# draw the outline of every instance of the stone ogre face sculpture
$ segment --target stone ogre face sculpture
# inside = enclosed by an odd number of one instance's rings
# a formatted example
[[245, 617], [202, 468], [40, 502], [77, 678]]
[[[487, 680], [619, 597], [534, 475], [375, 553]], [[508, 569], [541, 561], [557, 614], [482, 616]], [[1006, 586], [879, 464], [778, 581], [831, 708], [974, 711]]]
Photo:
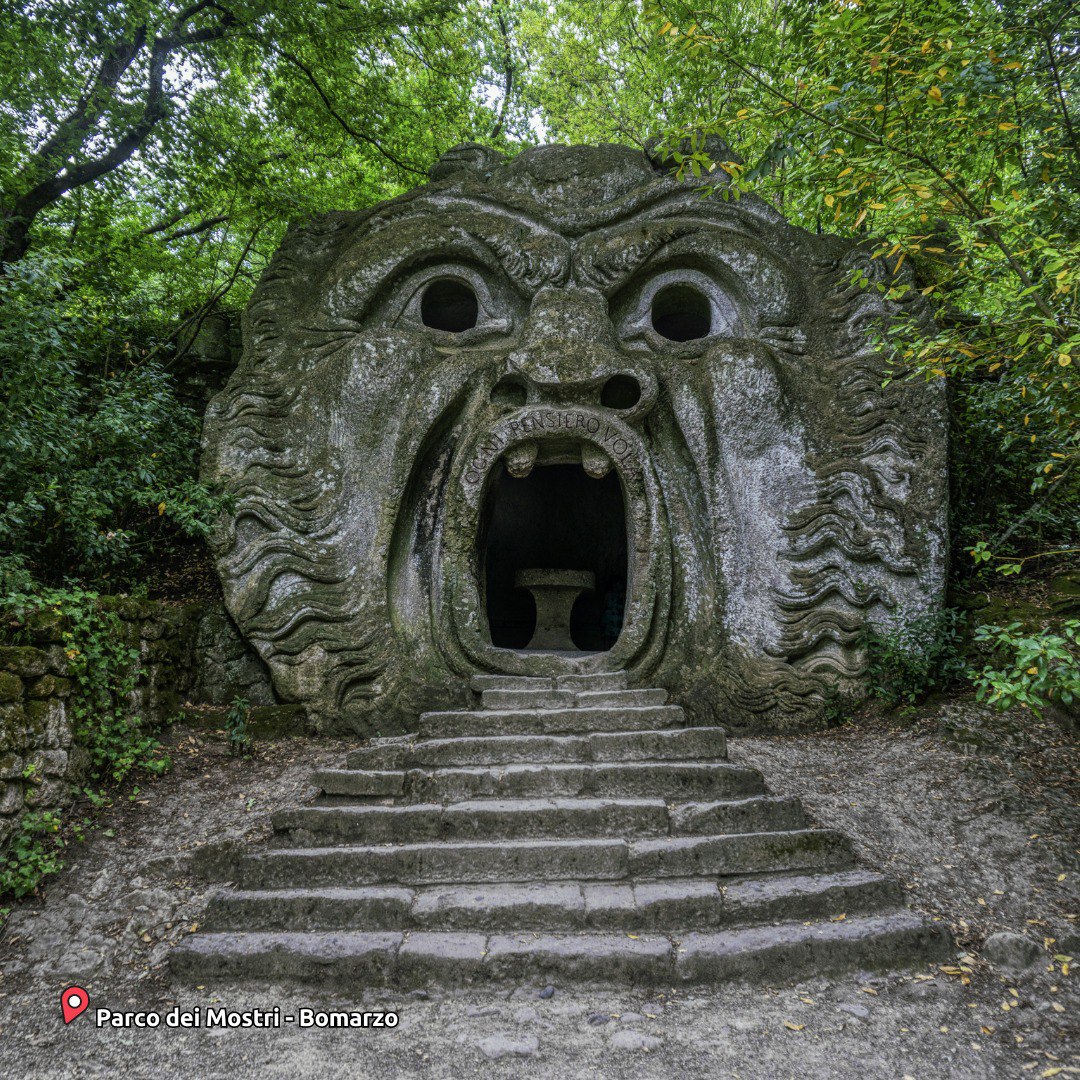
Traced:
[[[470, 144], [443, 156], [426, 186], [363, 212], [331, 214], [289, 232], [253, 297], [245, 318], [243, 360], [207, 415], [205, 473], [236, 498], [215, 542], [227, 608], [266, 661], [282, 699], [303, 703], [322, 728], [385, 734], [411, 728], [419, 709], [469, 703], [471, 675], [628, 671], [632, 685], [665, 686], [698, 720], [774, 728], [792, 724], [863, 684], [862, 630], [911, 618], [937, 605], [944, 578], [946, 481], [944, 399], [940, 384], [887, 379], [887, 365], [873, 332], [893, 314], [873, 285], [886, 270], [857, 245], [797, 230], [760, 199], [707, 197], [638, 150], [617, 146], [535, 148], [510, 161]], [[565, 648], [532, 648], [537, 607], [550, 608], [551, 589], [522, 587], [541, 570], [563, 590]], [[859, 268], [872, 286], [851, 283]]]

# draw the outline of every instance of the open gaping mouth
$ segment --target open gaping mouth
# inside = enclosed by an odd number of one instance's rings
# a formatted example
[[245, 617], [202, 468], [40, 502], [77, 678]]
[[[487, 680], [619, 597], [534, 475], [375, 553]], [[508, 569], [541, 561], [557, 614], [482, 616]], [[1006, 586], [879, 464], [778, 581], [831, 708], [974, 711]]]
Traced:
[[613, 469], [596, 479], [584, 471], [580, 444], [552, 445], [523, 476], [515, 477], [500, 463], [486, 490], [478, 535], [478, 560], [482, 581], [481, 597], [491, 643], [498, 648], [559, 653], [602, 652], [612, 649], [622, 630], [629, 572], [625, 499], [618, 473]]
[[670, 601], [670, 549], [658, 487], [641, 434], [611, 409], [574, 405], [533, 405], [507, 411], [490, 424], [480, 425], [455, 448], [441, 531], [439, 611], [465, 669], [526, 675], [601, 672], [651, 665], [663, 649]]

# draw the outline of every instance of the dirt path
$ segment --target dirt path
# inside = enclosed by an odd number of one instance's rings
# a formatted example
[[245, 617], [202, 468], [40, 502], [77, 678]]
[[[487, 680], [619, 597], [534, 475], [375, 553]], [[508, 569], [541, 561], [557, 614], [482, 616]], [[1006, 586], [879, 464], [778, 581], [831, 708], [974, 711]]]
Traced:
[[[864, 725], [813, 736], [732, 740], [732, 758], [762, 768], [773, 791], [801, 795], [817, 821], [847, 830], [863, 856], [900, 878], [917, 907], [949, 923], [972, 958], [963, 977], [934, 968], [892, 976], [852, 975], [780, 988], [729, 986], [711, 990], [608, 991], [558, 986], [545, 998], [538, 985], [401, 997], [382, 992], [364, 995], [365, 1008], [396, 1008], [402, 1020], [396, 1030], [145, 1031], [97, 1029], [89, 1012], [66, 1029], [59, 1019], [59, 991], [73, 981], [89, 989], [93, 1008], [164, 1010], [219, 1002], [231, 1008], [359, 1008], [357, 1001], [266, 987], [184, 989], [170, 983], [165, 963], [171, 944], [200, 919], [209, 886], [191, 875], [187, 858], [202, 843], [265, 837], [269, 810], [300, 803], [314, 793], [306, 781], [311, 766], [341, 761], [347, 742], [289, 738], [262, 744], [253, 760], [230, 759], [217, 738], [183, 727], [169, 733], [176, 768], [106, 812], [86, 843], [68, 850], [68, 867], [51, 884], [46, 898], [19, 905], [8, 919], [0, 945], [0, 1074], [16, 1077], [461, 1076], [831, 1078], [1044, 1077], [1077, 1075], [1075, 981], [1052, 956], [1076, 943], [1076, 749], [1053, 723], [1038, 728], [1028, 717], [989, 723], [955, 702], [897, 730]], [[1022, 976], [1008, 977], [977, 959], [985, 935], [1001, 929], [1050, 940], [1043, 960]], [[981, 744], [978, 756], [964, 753], [975, 731]]]

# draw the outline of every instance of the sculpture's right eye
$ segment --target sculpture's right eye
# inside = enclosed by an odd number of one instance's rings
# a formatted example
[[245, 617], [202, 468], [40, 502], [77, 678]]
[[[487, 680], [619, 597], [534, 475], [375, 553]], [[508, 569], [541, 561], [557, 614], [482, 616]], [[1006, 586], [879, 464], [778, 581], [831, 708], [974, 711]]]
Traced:
[[700, 290], [689, 284], [678, 283], [662, 287], [652, 298], [650, 315], [652, 328], [663, 338], [675, 342], [685, 342], [709, 337], [712, 327], [712, 306], [709, 300]]
[[421, 295], [420, 312], [422, 324], [432, 329], [453, 333], [459, 333], [476, 327], [479, 313], [478, 297], [468, 283], [453, 278], [439, 278], [426, 285]]

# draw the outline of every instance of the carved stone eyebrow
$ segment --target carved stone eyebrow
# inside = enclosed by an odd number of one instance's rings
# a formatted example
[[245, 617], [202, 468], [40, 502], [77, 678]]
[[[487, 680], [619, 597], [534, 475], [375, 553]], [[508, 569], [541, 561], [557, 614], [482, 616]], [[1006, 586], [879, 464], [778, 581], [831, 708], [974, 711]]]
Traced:
[[571, 246], [564, 237], [540, 223], [493, 205], [461, 201], [412, 201], [401, 214], [371, 220], [359, 243], [369, 250], [377, 245], [385, 229], [394, 228], [394, 242], [386, 258], [374, 260], [370, 268], [385, 282], [413, 257], [422, 256], [428, 264], [436, 262], [441, 254], [469, 255], [479, 262], [496, 264], [522, 293], [531, 295], [544, 285], [562, 285], [570, 275]]
[[666, 246], [705, 227], [706, 223], [651, 219], [632, 226], [605, 230], [583, 238], [577, 246], [577, 268], [579, 275], [601, 292], [608, 293], [615, 291]]
[[749, 231], [730, 227], [736, 223], [698, 218], [654, 218], [599, 232], [578, 244], [575, 267], [577, 275], [610, 298], [651, 265], [659, 266], [684, 264], [695, 269], [710, 268], [718, 286], [732, 293], [734, 298], [743, 302], [757, 327], [790, 326], [795, 324], [797, 286], [790, 266]]

